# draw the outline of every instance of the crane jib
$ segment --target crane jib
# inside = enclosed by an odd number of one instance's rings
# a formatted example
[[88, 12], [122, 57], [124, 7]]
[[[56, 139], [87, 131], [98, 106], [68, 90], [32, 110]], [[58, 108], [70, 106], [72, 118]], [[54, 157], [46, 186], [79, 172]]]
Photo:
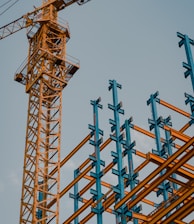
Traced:
[[33, 25], [33, 24], [37, 22], [37, 14], [47, 7], [53, 4], [57, 11], [63, 10], [65, 8], [73, 4], [73, 3], [77, 3], [78, 5], [82, 5], [92, 0], [54, 0], [46, 3], [41, 6], [36, 8], [31, 12], [30, 12], [11, 22], [1, 27], [0, 28], [0, 40], [13, 34], [23, 29]]

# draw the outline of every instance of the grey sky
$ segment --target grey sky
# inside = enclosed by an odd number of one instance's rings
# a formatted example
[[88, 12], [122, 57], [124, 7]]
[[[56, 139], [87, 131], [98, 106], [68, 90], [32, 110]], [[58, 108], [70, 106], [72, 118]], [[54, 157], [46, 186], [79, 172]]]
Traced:
[[[189, 108], [184, 105], [184, 92], [192, 93], [190, 78], [186, 80], [183, 73], [182, 62], [186, 59], [184, 49], [178, 47], [177, 31], [194, 38], [194, 12], [194, 0], [188, 0], [116, 0], [94, 0], [81, 7], [75, 4], [60, 12], [60, 17], [69, 22], [71, 37], [67, 45], [67, 54], [80, 59], [81, 68], [70, 81], [69, 85], [64, 89], [63, 96], [62, 158], [89, 133], [88, 124], [92, 122], [92, 108], [89, 101], [101, 96], [104, 109], [100, 113], [100, 127], [106, 131], [105, 137], [109, 135], [110, 129], [108, 120], [113, 115], [107, 108], [107, 103], [112, 103], [111, 94], [108, 90], [108, 79], [116, 79], [123, 87], [119, 94], [119, 99], [123, 101], [125, 112], [125, 117], [133, 116], [135, 124], [148, 129], [147, 119], [151, 117], [150, 108], [145, 104], [150, 95], [158, 90], [160, 98], [190, 112]], [[1, 222], [5, 224], [13, 224], [18, 222], [19, 215], [23, 161], [28, 97], [25, 93], [24, 87], [13, 81], [14, 73], [27, 56], [28, 46], [25, 29], [15, 34], [0, 41], [0, 64], [1, 70], [0, 77], [1, 109], [0, 113], [1, 135], [0, 148], [1, 152], [0, 161], [0, 208]], [[20, 1], [12, 8], [0, 17], [0, 27], [18, 18], [29, 11], [33, 11], [33, 6], [39, 6], [42, 1], [33, 0], [29, 1]], [[74, 167], [73, 160], [69, 166]], [[87, 154], [92, 154], [92, 148]]]

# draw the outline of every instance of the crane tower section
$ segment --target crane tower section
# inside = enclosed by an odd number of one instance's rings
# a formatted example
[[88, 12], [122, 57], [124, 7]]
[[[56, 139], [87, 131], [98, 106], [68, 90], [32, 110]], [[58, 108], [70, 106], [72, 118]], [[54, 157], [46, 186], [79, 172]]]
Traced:
[[[27, 35], [29, 42], [29, 49], [27, 61], [24, 64], [18, 71], [15, 76], [15, 80], [24, 85], [29, 96], [26, 138], [24, 161], [23, 179], [20, 214], [20, 223], [23, 224], [31, 223], [36, 224], [59, 223], [59, 203], [60, 181], [60, 153], [61, 131], [62, 97], [62, 91], [70, 79], [79, 68], [79, 62], [66, 54], [66, 44], [70, 37], [69, 29], [67, 23], [62, 25], [58, 23], [57, 12], [65, 1], [56, 1], [43, 8], [37, 16], [37, 23], [29, 29]], [[51, 207], [48, 206], [51, 201], [56, 201]], [[50, 2], [43, 0], [43, 5]], [[54, 168], [56, 172], [51, 174]]]

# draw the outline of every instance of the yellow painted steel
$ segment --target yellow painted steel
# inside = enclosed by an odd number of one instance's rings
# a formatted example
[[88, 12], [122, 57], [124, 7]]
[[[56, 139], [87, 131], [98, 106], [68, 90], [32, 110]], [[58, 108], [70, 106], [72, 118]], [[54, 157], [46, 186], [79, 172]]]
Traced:
[[[60, 170], [66, 162], [70, 160], [92, 137], [91, 133], [86, 136], [62, 161], [60, 157], [62, 102], [62, 91], [79, 67], [79, 62], [72, 62], [67, 58], [66, 49], [66, 43], [70, 37], [69, 27], [66, 23], [62, 24], [58, 23], [58, 11], [78, 1], [79, 0], [42, 0], [42, 6], [39, 7], [0, 29], [0, 40], [24, 28], [28, 28], [27, 35], [29, 42], [29, 46], [28, 59], [15, 76], [15, 80], [25, 85], [26, 92], [29, 96], [26, 136], [22, 185], [22, 191], [20, 213], [20, 224], [24, 224], [31, 223], [36, 224], [59, 223], [59, 204], [60, 198], [66, 194], [83, 178], [90, 180], [83, 188], [79, 190], [79, 197], [88, 192], [96, 182], [95, 178], [90, 176], [90, 171], [94, 168], [91, 161], [88, 157], [78, 168], [80, 172], [78, 176], [72, 181], [61, 191], [60, 188]], [[102, 203], [103, 210], [111, 214], [117, 212], [120, 207], [124, 205], [131, 212], [132, 217], [126, 217], [127, 222], [137, 219], [139, 223], [147, 223], [151, 224], [160, 223], [167, 224], [172, 222], [182, 224], [186, 223], [182, 220], [193, 211], [194, 201], [193, 195], [194, 191], [194, 186], [193, 182], [194, 178], [194, 167], [190, 162], [194, 155], [194, 137], [184, 133], [191, 126], [192, 122], [188, 122], [178, 130], [165, 125], [162, 127], [163, 131], [168, 131], [173, 141], [175, 152], [170, 156], [166, 158], [162, 158], [152, 153], [144, 153], [139, 150], [135, 149], [135, 156], [138, 156], [143, 161], [135, 168], [134, 173], [142, 172], [149, 166], [153, 165], [158, 167], [150, 171], [149, 169], [144, 178], [133, 189], [129, 190], [127, 184], [127, 178], [124, 178], [125, 196], [118, 203], [116, 199], [117, 193], [112, 190], [114, 185], [104, 180], [100, 181], [105, 192], [101, 198], [96, 201], [94, 197], [88, 199], [82, 198], [82, 206], [62, 223], [69, 224], [77, 217], [82, 214], [86, 214], [81, 217], [80, 224], [87, 223], [90, 219], [96, 215], [91, 209], [96, 207], [98, 203]], [[169, 192], [169, 199], [165, 202], [160, 203], [157, 207], [155, 202], [146, 197], [152, 193], [158, 191], [160, 184], [167, 180], [179, 186], [179, 188]], [[191, 114], [160, 99], [159, 103], [163, 106], [180, 114], [192, 120]], [[152, 207], [152, 212], [148, 215], [136, 212], [132, 209], [142, 203]], [[132, 125], [131, 129], [155, 140], [155, 134], [136, 125]], [[104, 177], [114, 168], [116, 162], [111, 162], [102, 169]], [[112, 142], [110, 137], [100, 147], [101, 152]], [[161, 137], [160, 142], [165, 145], [166, 139]], [[124, 132], [124, 125], [119, 130]], [[181, 178], [175, 178], [174, 174]], [[95, 157], [95, 152], [91, 155]], [[80, 0], [80, 4], [84, 2]], [[31, 27], [35, 29], [28, 29]], [[124, 151], [122, 155], [124, 158]]]
[[186, 112], [183, 110], [177, 107], [176, 107], [173, 105], [164, 101], [165, 100], [160, 100], [160, 104], [166, 107], [179, 113], [189, 118], [191, 118], [191, 114], [187, 112]]
[[[34, 11], [38, 12], [42, 10], [38, 20], [39, 26], [35, 31], [30, 30], [27, 34], [29, 42], [29, 48], [28, 59], [26, 63], [16, 75], [15, 79], [26, 86], [26, 91], [29, 95], [28, 116], [27, 122], [26, 139], [24, 161], [23, 178], [21, 202], [20, 215], [20, 223], [46, 224], [50, 222], [58, 224], [59, 220], [60, 170], [61, 164], [60, 160], [61, 128], [62, 100], [62, 91], [76, 71], [80, 65], [66, 61], [66, 43], [70, 37], [67, 24], [60, 25], [57, 21], [57, 14], [60, 7], [64, 2], [62, 1], [56, 1], [44, 0], [42, 6]], [[49, 201], [54, 201], [55, 203], [48, 207]], [[33, 15], [33, 12], [27, 16]], [[31, 23], [27, 25], [33, 25]]]
[[[172, 162], [180, 155], [190, 146], [194, 143], [194, 137], [193, 137], [183, 146], [182, 146], [180, 150], [176, 152], [167, 160], [152, 173], [146, 178], [141, 182], [139, 184], [134, 190], [127, 195], [115, 205], [115, 209], [117, 209], [121, 206], [128, 200], [132, 197], [132, 195], [136, 193], [141, 189], [143, 189], [146, 184], [150, 181], [159, 173], [165, 168]], [[133, 206], [130, 205], [129, 207], [133, 207], [135, 203], [133, 201]], [[190, 154], [193, 154], [194, 152], [191, 151]], [[181, 165], [179, 164], [178, 164], [178, 169]], [[184, 165], [185, 161], [184, 164], [181, 160], [181, 164], [183, 163]], [[143, 198], [145, 197], [140, 196]], [[175, 165], [176, 167], [177, 165], [177, 164]], [[170, 172], [173, 173], [173, 171]], [[164, 176], [163, 179], [165, 179]], [[155, 185], [157, 186], [156, 183]], [[167, 176], [169, 176], [168, 174]], [[192, 155], [191, 156], [192, 158]], [[161, 180], [161, 177], [160, 178]], [[153, 189], [153, 186], [152, 187]]]
[[[191, 195], [194, 193], [194, 188], [192, 185], [191, 187], [188, 191], [184, 192], [184, 194], [178, 199], [174, 202], [173, 202], [167, 207], [163, 207], [158, 211], [160, 212], [155, 213], [150, 221], [146, 222], [149, 224], [154, 224], [167, 214], [173, 209], [175, 208], [181, 203], [185, 200]], [[193, 198], [188, 202], [183, 205], [181, 210], [180, 207], [178, 212], [177, 210], [171, 218], [167, 218], [170, 219], [172, 221], [177, 218], [177, 216], [183, 212], [184, 212], [188, 209], [194, 205], [194, 201]]]

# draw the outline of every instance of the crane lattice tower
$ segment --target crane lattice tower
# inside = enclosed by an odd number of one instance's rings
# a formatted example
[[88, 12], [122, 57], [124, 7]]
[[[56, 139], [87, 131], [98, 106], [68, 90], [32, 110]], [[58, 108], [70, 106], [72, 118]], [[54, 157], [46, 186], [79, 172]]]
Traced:
[[[62, 97], [62, 91], [76, 71], [79, 69], [79, 62], [66, 56], [66, 44], [70, 37], [69, 27], [67, 23], [62, 25], [58, 23], [58, 11], [75, 2], [79, 4], [85, 3], [85, 1], [42, 0], [42, 6], [22, 19], [25, 19], [25, 25], [28, 29], [27, 35], [29, 43], [29, 48], [28, 57], [26, 62], [15, 75], [15, 80], [25, 85], [29, 97], [27, 123], [25, 150], [24, 159], [23, 178], [21, 202], [20, 215], [20, 223], [39, 223], [43, 224], [52, 221], [52, 223], [59, 223], [59, 202], [60, 180], [60, 153], [61, 131]], [[54, 169], [54, 173], [50, 174]]]

